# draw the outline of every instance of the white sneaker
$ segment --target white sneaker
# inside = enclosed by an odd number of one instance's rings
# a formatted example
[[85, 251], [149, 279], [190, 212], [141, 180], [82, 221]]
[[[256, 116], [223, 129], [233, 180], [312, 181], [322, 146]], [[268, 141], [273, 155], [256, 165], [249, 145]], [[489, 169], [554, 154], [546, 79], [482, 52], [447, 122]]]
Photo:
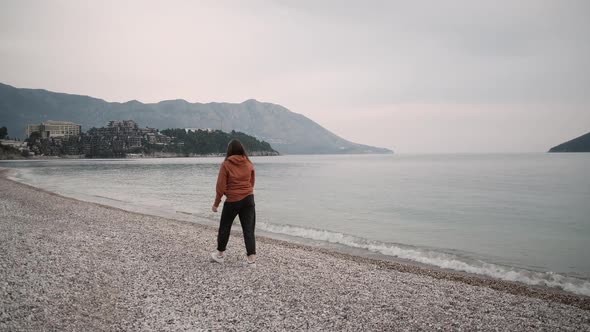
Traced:
[[224, 256], [220, 256], [219, 257], [218, 252], [212, 252], [210, 256], [211, 256], [211, 260], [218, 263], [223, 264], [224, 262]]
[[244, 266], [248, 268], [256, 268], [256, 262], [251, 262], [247, 260], [244, 262]]

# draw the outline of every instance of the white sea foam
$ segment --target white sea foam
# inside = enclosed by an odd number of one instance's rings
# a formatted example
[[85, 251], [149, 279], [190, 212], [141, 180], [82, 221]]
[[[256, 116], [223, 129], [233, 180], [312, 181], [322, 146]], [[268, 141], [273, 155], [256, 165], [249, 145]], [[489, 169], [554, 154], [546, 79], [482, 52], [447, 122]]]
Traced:
[[527, 284], [559, 288], [572, 293], [590, 296], [590, 281], [570, 277], [551, 272], [540, 272], [499, 265], [442, 252], [403, 245], [373, 241], [346, 234], [324, 230], [285, 225], [281, 225], [259, 222], [256, 227], [267, 232], [338, 244], [353, 248], [365, 249], [369, 251], [448, 269], [493, 277], [504, 280], [521, 282]]

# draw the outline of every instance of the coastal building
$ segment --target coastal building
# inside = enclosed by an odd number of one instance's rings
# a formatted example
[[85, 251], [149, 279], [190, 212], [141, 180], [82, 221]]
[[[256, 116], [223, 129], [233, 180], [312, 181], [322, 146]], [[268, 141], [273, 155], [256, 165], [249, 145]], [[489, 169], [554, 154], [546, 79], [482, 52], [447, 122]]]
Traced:
[[126, 151], [131, 148], [138, 148], [142, 147], [142, 140], [143, 136], [141, 131], [138, 127], [137, 123], [131, 120], [113, 120], [108, 123], [107, 127], [95, 128], [90, 129], [85, 136], [83, 142], [83, 149], [85, 154], [106, 154], [109, 152], [121, 153]]
[[193, 131], [194, 132], [201, 130], [202, 131], [211, 132], [215, 131], [215, 129], [209, 128], [185, 128], [185, 132]]
[[89, 130], [82, 140], [82, 150], [85, 155], [107, 155], [110, 153], [127, 153], [143, 148], [145, 144], [165, 145], [170, 144], [171, 138], [162, 134], [155, 128], [141, 128], [132, 120], [113, 120], [108, 122], [107, 127], [93, 128]]
[[27, 149], [27, 143], [24, 141], [8, 140], [4, 139], [0, 139], [0, 145], [9, 146], [19, 150], [22, 151]]
[[132, 120], [110, 120], [107, 127], [112, 129], [116, 132], [128, 132], [126, 133], [133, 132], [137, 130], [138, 130], [138, 126], [136, 122]]
[[62, 121], [54, 121], [50, 120], [40, 123], [42, 124], [36, 124], [28, 125], [26, 129], [26, 136], [30, 137], [32, 133], [36, 132], [40, 134], [41, 138], [53, 138], [57, 137], [68, 138], [74, 136], [79, 136], [81, 133], [81, 125], [72, 122]]
[[40, 125], [28, 125], [26, 129], [25, 130], [26, 137], [28, 138], [35, 132], [41, 134], [42, 129], [42, 124]]
[[149, 144], [164, 145], [170, 144], [172, 139], [169, 137], [158, 132], [148, 132], [143, 135], [144, 138]]

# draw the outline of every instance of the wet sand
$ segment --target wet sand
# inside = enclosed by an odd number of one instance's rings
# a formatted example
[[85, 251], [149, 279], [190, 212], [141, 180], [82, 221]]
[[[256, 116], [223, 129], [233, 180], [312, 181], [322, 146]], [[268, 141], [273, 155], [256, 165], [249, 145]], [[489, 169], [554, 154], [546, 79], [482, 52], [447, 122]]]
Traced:
[[254, 270], [243, 266], [245, 249], [239, 232], [231, 236], [226, 264], [220, 265], [209, 261], [208, 254], [215, 248], [216, 229], [192, 223], [128, 212], [106, 206], [69, 199], [5, 179], [0, 173], [0, 330], [253, 330], [435, 330], [590, 330], [590, 298], [549, 289], [420, 266], [355, 256], [324, 249], [258, 237], [258, 266]]

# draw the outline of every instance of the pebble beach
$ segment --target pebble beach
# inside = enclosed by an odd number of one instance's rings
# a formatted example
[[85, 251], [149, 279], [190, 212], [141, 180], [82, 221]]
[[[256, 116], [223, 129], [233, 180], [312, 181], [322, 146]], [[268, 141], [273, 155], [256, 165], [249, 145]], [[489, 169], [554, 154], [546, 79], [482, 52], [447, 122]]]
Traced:
[[408, 331], [431, 330], [468, 331], [536, 331], [541, 330], [590, 331], [590, 298], [554, 290], [403, 263], [356, 256], [262, 237], [257, 238], [258, 263], [256, 268], [244, 267], [245, 251], [241, 233], [231, 234], [225, 265], [213, 263], [208, 259], [216, 244], [216, 228], [199, 224], [128, 212], [114, 208], [67, 198], [6, 179], [6, 171], [0, 170], [0, 331], [117, 331], [278, 331], [285, 330], [336, 331]]

